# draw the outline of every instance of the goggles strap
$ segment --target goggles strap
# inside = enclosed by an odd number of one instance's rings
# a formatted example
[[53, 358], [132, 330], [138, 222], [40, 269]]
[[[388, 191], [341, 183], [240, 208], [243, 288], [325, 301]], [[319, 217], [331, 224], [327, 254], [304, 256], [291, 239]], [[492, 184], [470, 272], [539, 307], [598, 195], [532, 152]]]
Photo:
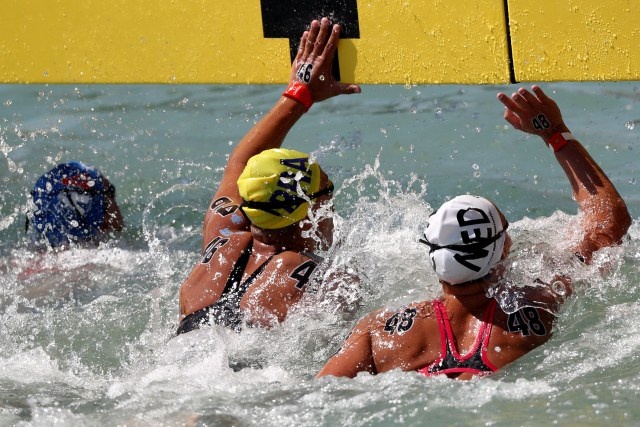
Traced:
[[[303, 203], [308, 200], [296, 195], [292, 195], [291, 200], [283, 201], [273, 201], [263, 202], [243, 200], [240, 206], [242, 208], [258, 209], [277, 216], [283, 216], [275, 209], [292, 209], [294, 210]], [[332, 194], [334, 190], [334, 186], [332, 182], [329, 182], [329, 185], [325, 188], [317, 192], [305, 196], [310, 200], [312, 200], [322, 196]]]
[[495, 242], [504, 234], [505, 230], [503, 230], [495, 235], [489, 238], [479, 240], [473, 243], [468, 244], [452, 245], [446, 245], [442, 246], [434, 243], [429, 242], [426, 238], [419, 239], [419, 242], [427, 245], [431, 252], [442, 249], [448, 249], [453, 250], [459, 252], [470, 254], [476, 253], [482, 250], [486, 247]]

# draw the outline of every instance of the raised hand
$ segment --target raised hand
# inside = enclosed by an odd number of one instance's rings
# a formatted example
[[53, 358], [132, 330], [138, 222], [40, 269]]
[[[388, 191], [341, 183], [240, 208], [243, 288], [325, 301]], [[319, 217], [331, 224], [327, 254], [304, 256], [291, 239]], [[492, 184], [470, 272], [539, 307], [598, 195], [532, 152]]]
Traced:
[[533, 93], [522, 87], [510, 97], [503, 93], [498, 93], [497, 98], [505, 107], [504, 119], [508, 122], [515, 128], [524, 132], [537, 135], [541, 137], [546, 141], [553, 135], [559, 132], [569, 132], [564, 122], [559, 108], [555, 101], [546, 95], [540, 87], [535, 85], [531, 87]]
[[312, 21], [309, 30], [303, 33], [298, 51], [292, 66], [290, 78], [290, 84], [296, 83], [306, 85], [311, 95], [312, 102], [319, 102], [337, 95], [344, 94], [361, 93], [359, 85], [341, 83], [335, 80], [331, 72], [333, 60], [335, 56], [340, 33], [340, 25], [331, 25], [329, 19], [323, 17], [321, 21]]

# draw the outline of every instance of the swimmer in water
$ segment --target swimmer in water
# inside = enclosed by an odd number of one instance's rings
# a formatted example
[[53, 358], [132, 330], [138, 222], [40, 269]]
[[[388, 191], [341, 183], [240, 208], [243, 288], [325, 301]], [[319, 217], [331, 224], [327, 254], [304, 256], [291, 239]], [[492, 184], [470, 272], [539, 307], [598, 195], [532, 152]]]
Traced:
[[[78, 283], [87, 273], [87, 264], [81, 269], [71, 269], [55, 264], [49, 266], [44, 257], [51, 254], [55, 256], [70, 248], [94, 248], [123, 230], [124, 222], [119, 206], [116, 201], [116, 191], [114, 185], [96, 168], [77, 161], [71, 161], [58, 165], [38, 178], [31, 192], [32, 201], [26, 215], [26, 231], [30, 236], [30, 246], [39, 255], [32, 259], [24, 266], [19, 268], [17, 279], [27, 285], [19, 292], [20, 296], [30, 300], [55, 300], [68, 298], [76, 288], [73, 283]], [[15, 266], [15, 259], [8, 262]], [[72, 277], [81, 279], [70, 281]]]
[[[511, 245], [507, 220], [493, 202], [480, 197], [466, 195], [456, 197], [445, 203], [430, 216], [421, 242], [426, 246], [430, 262], [442, 287], [442, 296], [437, 300], [415, 302], [399, 310], [379, 310], [367, 315], [357, 323], [341, 348], [318, 373], [318, 378], [327, 375], [353, 377], [362, 372], [377, 374], [394, 369], [418, 372], [426, 376], [443, 375], [457, 379], [468, 379], [493, 373], [546, 342], [550, 337], [556, 314], [561, 304], [572, 292], [571, 278], [564, 276], [548, 277], [549, 286], [531, 287], [529, 299], [545, 303], [549, 311], [527, 306], [513, 313], [505, 313], [490, 294], [504, 272], [500, 261], [507, 258]], [[552, 151], [568, 179], [581, 214], [581, 239], [570, 253], [583, 262], [590, 263], [596, 251], [620, 243], [632, 222], [625, 203], [609, 179], [569, 130], [556, 103], [537, 86], [532, 86], [532, 92], [522, 87], [510, 97], [500, 92], [497, 99], [506, 107], [504, 117], [515, 129], [539, 136]]]
[[42, 250], [50, 249], [60, 250], [75, 246], [94, 246], [105, 240], [114, 233], [123, 230], [124, 222], [115, 198], [115, 188], [104, 175], [95, 168], [76, 161], [72, 161], [58, 165], [43, 175], [37, 180], [31, 193], [33, 206], [27, 213], [26, 230], [31, 233], [31, 240], [36, 248]]
[[340, 25], [331, 25], [327, 17], [319, 21], [314, 20], [302, 36], [299, 49], [292, 65], [289, 85], [272, 109], [248, 132], [231, 153], [220, 184], [207, 209], [204, 221], [201, 257], [180, 288], [180, 321], [177, 334], [186, 333], [205, 324], [219, 324], [239, 331], [244, 323], [265, 328], [284, 320], [290, 308], [300, 301], [312, 276], [322, 259], [314, 253], [332, 245], [333, 223], [331, 216], [321, 212], [329, 210], [334, 186], [328, 176], [315, 161], [306, 154], [295, 150], [280, 148], [288, 132], [313, 104], [338, 95], [360, 93], [360, 86], [340, 83], [332, 76], [331, 69], [340, 34]]

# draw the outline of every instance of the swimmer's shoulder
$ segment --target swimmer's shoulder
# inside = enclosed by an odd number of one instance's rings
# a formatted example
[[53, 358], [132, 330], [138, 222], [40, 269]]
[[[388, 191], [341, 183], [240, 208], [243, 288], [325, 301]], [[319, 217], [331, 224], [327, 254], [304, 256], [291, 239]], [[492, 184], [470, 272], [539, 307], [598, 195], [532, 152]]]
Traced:
[[204, 222], [204, 236], [212, 236], [225, 230], [230, 231], [250, 231], [250, 223], [239, 208], [239, 202], [230, 197], [224, 196], [220, 196], [213, 199], [207, 209]]
[[394, 325], [398, 325], [403, 324], [407, 326], [420, 319], [432, 317], [434, 313], [433, 307], [431, 301], [420, 301], [414, 302], [407, 305], [403, 305], [394, 307], [386, 307], [375, 310], [364, 316], [360, 321], [368, 325], [369, 330], [378, 329], [387, 329]]
[[294, 268], [303, 264], [313, 266], [314, 269], [324, 262], [324, 258], [318, 255], [311, 252], [303, 251], [295, 251], [283, 250], [285, 251], [278, 252], [275, 256], [276, 259], [279, 259], [285, 268]]

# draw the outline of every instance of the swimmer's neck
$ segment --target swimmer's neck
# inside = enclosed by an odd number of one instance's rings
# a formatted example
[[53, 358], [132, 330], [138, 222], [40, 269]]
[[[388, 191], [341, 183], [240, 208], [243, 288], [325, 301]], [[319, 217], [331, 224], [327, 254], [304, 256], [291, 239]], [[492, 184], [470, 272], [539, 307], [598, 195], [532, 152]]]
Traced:
[[298, 227], [293, 226], [287, 227], [281, 229], [267, 230], [252, 226], [251, 231], [254, 241], [254, 252], [261, 252], [276, 251], [280, 252], [285, 251], [300, 252], [307, 252], [314, 253], [317, 249], [317, 244], [312, 238], [302, 237]]
[[478, 316], [482, 312], [491, 298], [487, 296], [487, 290], [491, 285], [491, 281], [484, 279], [460, 285], [453, 285], [440, 281], [444, 294], [443, 299], [448, 308], [458, 305], [464, 306], [465, 310], [472, 313], [479, 309]]
[[474, 281], [456, 285], [454, 285], [442, 280], [439, 281], [442, 287], [444, 294], [453, 296], [457, 298], [470, 297], [468, 298], [475, 297], [486, 296], [489, 292], [500, 280], [503, 274], [502, 269], [492, 269], [490, 273], [483, 277]]
[[486, 280], [479, 280], [471, 283], [464, 284], [458, 285], [452, 285], [444, 281], [440, 281], [444, 293], [450, 295], [457, 297], [473, 296], [478, 295], [486, 295], [486, 290], [491, 284]]

